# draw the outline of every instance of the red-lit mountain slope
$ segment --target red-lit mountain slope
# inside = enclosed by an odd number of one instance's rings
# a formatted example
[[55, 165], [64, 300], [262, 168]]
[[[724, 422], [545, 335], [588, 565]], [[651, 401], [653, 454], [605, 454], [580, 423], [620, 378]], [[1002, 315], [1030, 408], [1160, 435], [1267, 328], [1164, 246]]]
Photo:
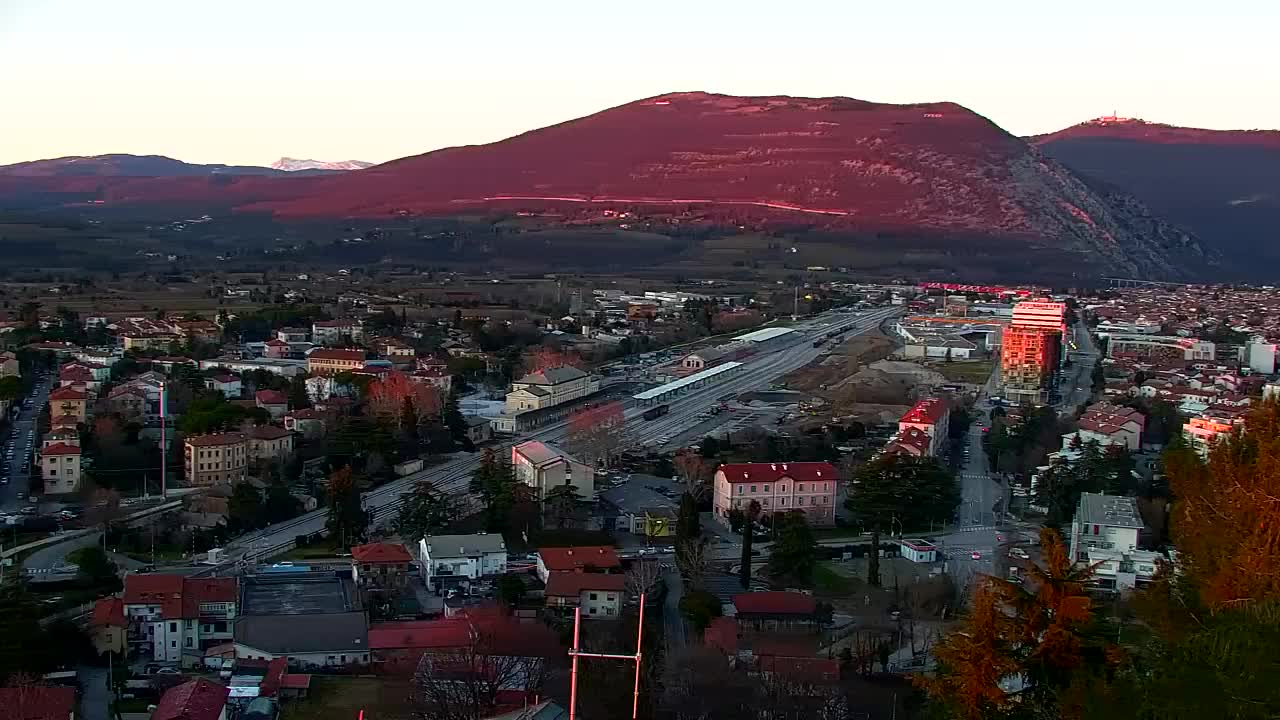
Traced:
[[1194, 232], [1208, 248], [1216, 250], [1233, 276], [1273, 282], [1280, 263], [1280, 160], [1280, 131], [1241, 130], [1223, 131], [1180, 127], [1129, 119], [1101, 118], [1031, 139], [1040, 150], [1074, 170], [1138, 198], [1159, 214]]

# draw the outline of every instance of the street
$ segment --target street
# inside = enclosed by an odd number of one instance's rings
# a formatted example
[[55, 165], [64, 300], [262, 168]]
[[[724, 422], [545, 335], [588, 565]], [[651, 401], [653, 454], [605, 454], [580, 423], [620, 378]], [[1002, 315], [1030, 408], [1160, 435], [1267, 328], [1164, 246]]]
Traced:
[[[854, 335], [879, 327], [882, 321], [902, 310], [896, 307], [885, 307], [857, 313], [828, 312], [795, 326], [797, 337], [795, 343], [768, 350], [743, 362], [743, 370], [721, 382], [690, 389], [687, 393], [670, 400], [670, 413], [656, 420], [646, 422], [640, 418], [645, 408], [629, 407], [623, 412], [627, 423], [627, 441], [639, 445], [666, 435], [673, 435], [698, 422], [697, 416], [716, 404], [722, 395], [767, 387], [776, 378], [809, 363], [825, 350], [811, 346], [813, 339], [833, 330], [848, 329]], [[479, 453], [461, 453], [442, 464], [397, 480], [365, 493], [364, 504], [373, 514], [375, 523], [389, 519], [398, 509], [402, 495], [420, 481], [428, 480], [442, 493], [464, 495], [472, 473], [481, 458]], [[267, 557], [276, 549], [294, 540], [298, 535], [320, 533], [324, 527], [327, 511], [319, 510], [241, 537], [226, 547], [228, 562], [218, 568], [222, 569], [242, 559], [255, 560]], [[536, 440], [559, 442], [568, 434], [568, 419], [538, 429], [513, 441]]]
[[30, 463], [38, 441], [35, 435], [37, 417], [46, 403], [48, 395], [55, 380], [51, 377], [41, 377], [28, 395], [14, 402], [24, 401], [25, 405], [13, 422], [5, 441], [5, 453], [3, 483], [0, 487], [0, 508], [8, 512], [15, 512], [27, 505], [26, 498], [29, 492]]
[[1069, 353], [1072, 363], [1059, 381], [1059, 391], [1061, 398], [1059, 415], [1069, 416], [1075, 413], [1093, 398], [1092, 382], [1094, 365], [1098, 362], [1098, 353], [1087, 326], [1083, 320], [1079, 320], [1071, 329], [1069, 336], [1064, 343], [1063, 351]]

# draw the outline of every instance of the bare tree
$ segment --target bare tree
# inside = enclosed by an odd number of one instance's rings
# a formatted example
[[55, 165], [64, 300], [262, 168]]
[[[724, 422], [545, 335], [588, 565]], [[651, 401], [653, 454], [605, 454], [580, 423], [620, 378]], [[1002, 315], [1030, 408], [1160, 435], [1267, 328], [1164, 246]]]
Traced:
[[675, 561], [682, 578], [688, 585], [687, 590], [694, 590], [702, 588], [708, 565], [708, 547], [705, 540], [699, 539], [683, 539], [676, 546]]
[[710, 489], [711, 479], [715, 469], [713, 464], [694, 450], [686, 448], [677, 452], [673, 460], [673, 464], [684, 487], [684, 492], [689, 494], [696, 500], [700, 500]]
[[638, 597], [642, 594], [648, 599], [657, 587], [661, 576], [661, 572], [658, 562], [651, 560], [641, 560], [632, 564], [626, 575], [626, 584], [629, 591]]
[[424, 655], [417, 666], [411, 691], [412, 711], [410, 716], [416, 720], [482, 720], [494, 714], [499, 691], [512, 690], [533, 694], [540, 691], [547, 677], [544, 658], [500, 655], [491, 636], [482, 630], [474, 632], [468, 645], [449, 651]]

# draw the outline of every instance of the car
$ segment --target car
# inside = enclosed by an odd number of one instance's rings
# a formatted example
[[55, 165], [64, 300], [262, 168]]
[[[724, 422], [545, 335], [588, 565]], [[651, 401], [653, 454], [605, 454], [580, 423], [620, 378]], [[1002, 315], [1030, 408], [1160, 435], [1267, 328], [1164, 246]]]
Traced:
[[974, 560], [980, 560], [981, 558], [981, 553], [976, 551], [975, 551], [971, 553], [971, 558]]

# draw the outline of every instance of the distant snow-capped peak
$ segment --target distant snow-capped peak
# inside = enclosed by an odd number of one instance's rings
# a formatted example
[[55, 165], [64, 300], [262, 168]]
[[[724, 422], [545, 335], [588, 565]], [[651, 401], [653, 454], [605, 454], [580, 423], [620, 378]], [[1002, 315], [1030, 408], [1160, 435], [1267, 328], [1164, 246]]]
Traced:
[[328, 162], [308, 159], [299, 159], [283, 157], [270, 165], [271, 168], [290, 172], [304, 170], [333, 170], [337, 171], [360, 170], [371, 166], [375, 163], [353, 160]]

